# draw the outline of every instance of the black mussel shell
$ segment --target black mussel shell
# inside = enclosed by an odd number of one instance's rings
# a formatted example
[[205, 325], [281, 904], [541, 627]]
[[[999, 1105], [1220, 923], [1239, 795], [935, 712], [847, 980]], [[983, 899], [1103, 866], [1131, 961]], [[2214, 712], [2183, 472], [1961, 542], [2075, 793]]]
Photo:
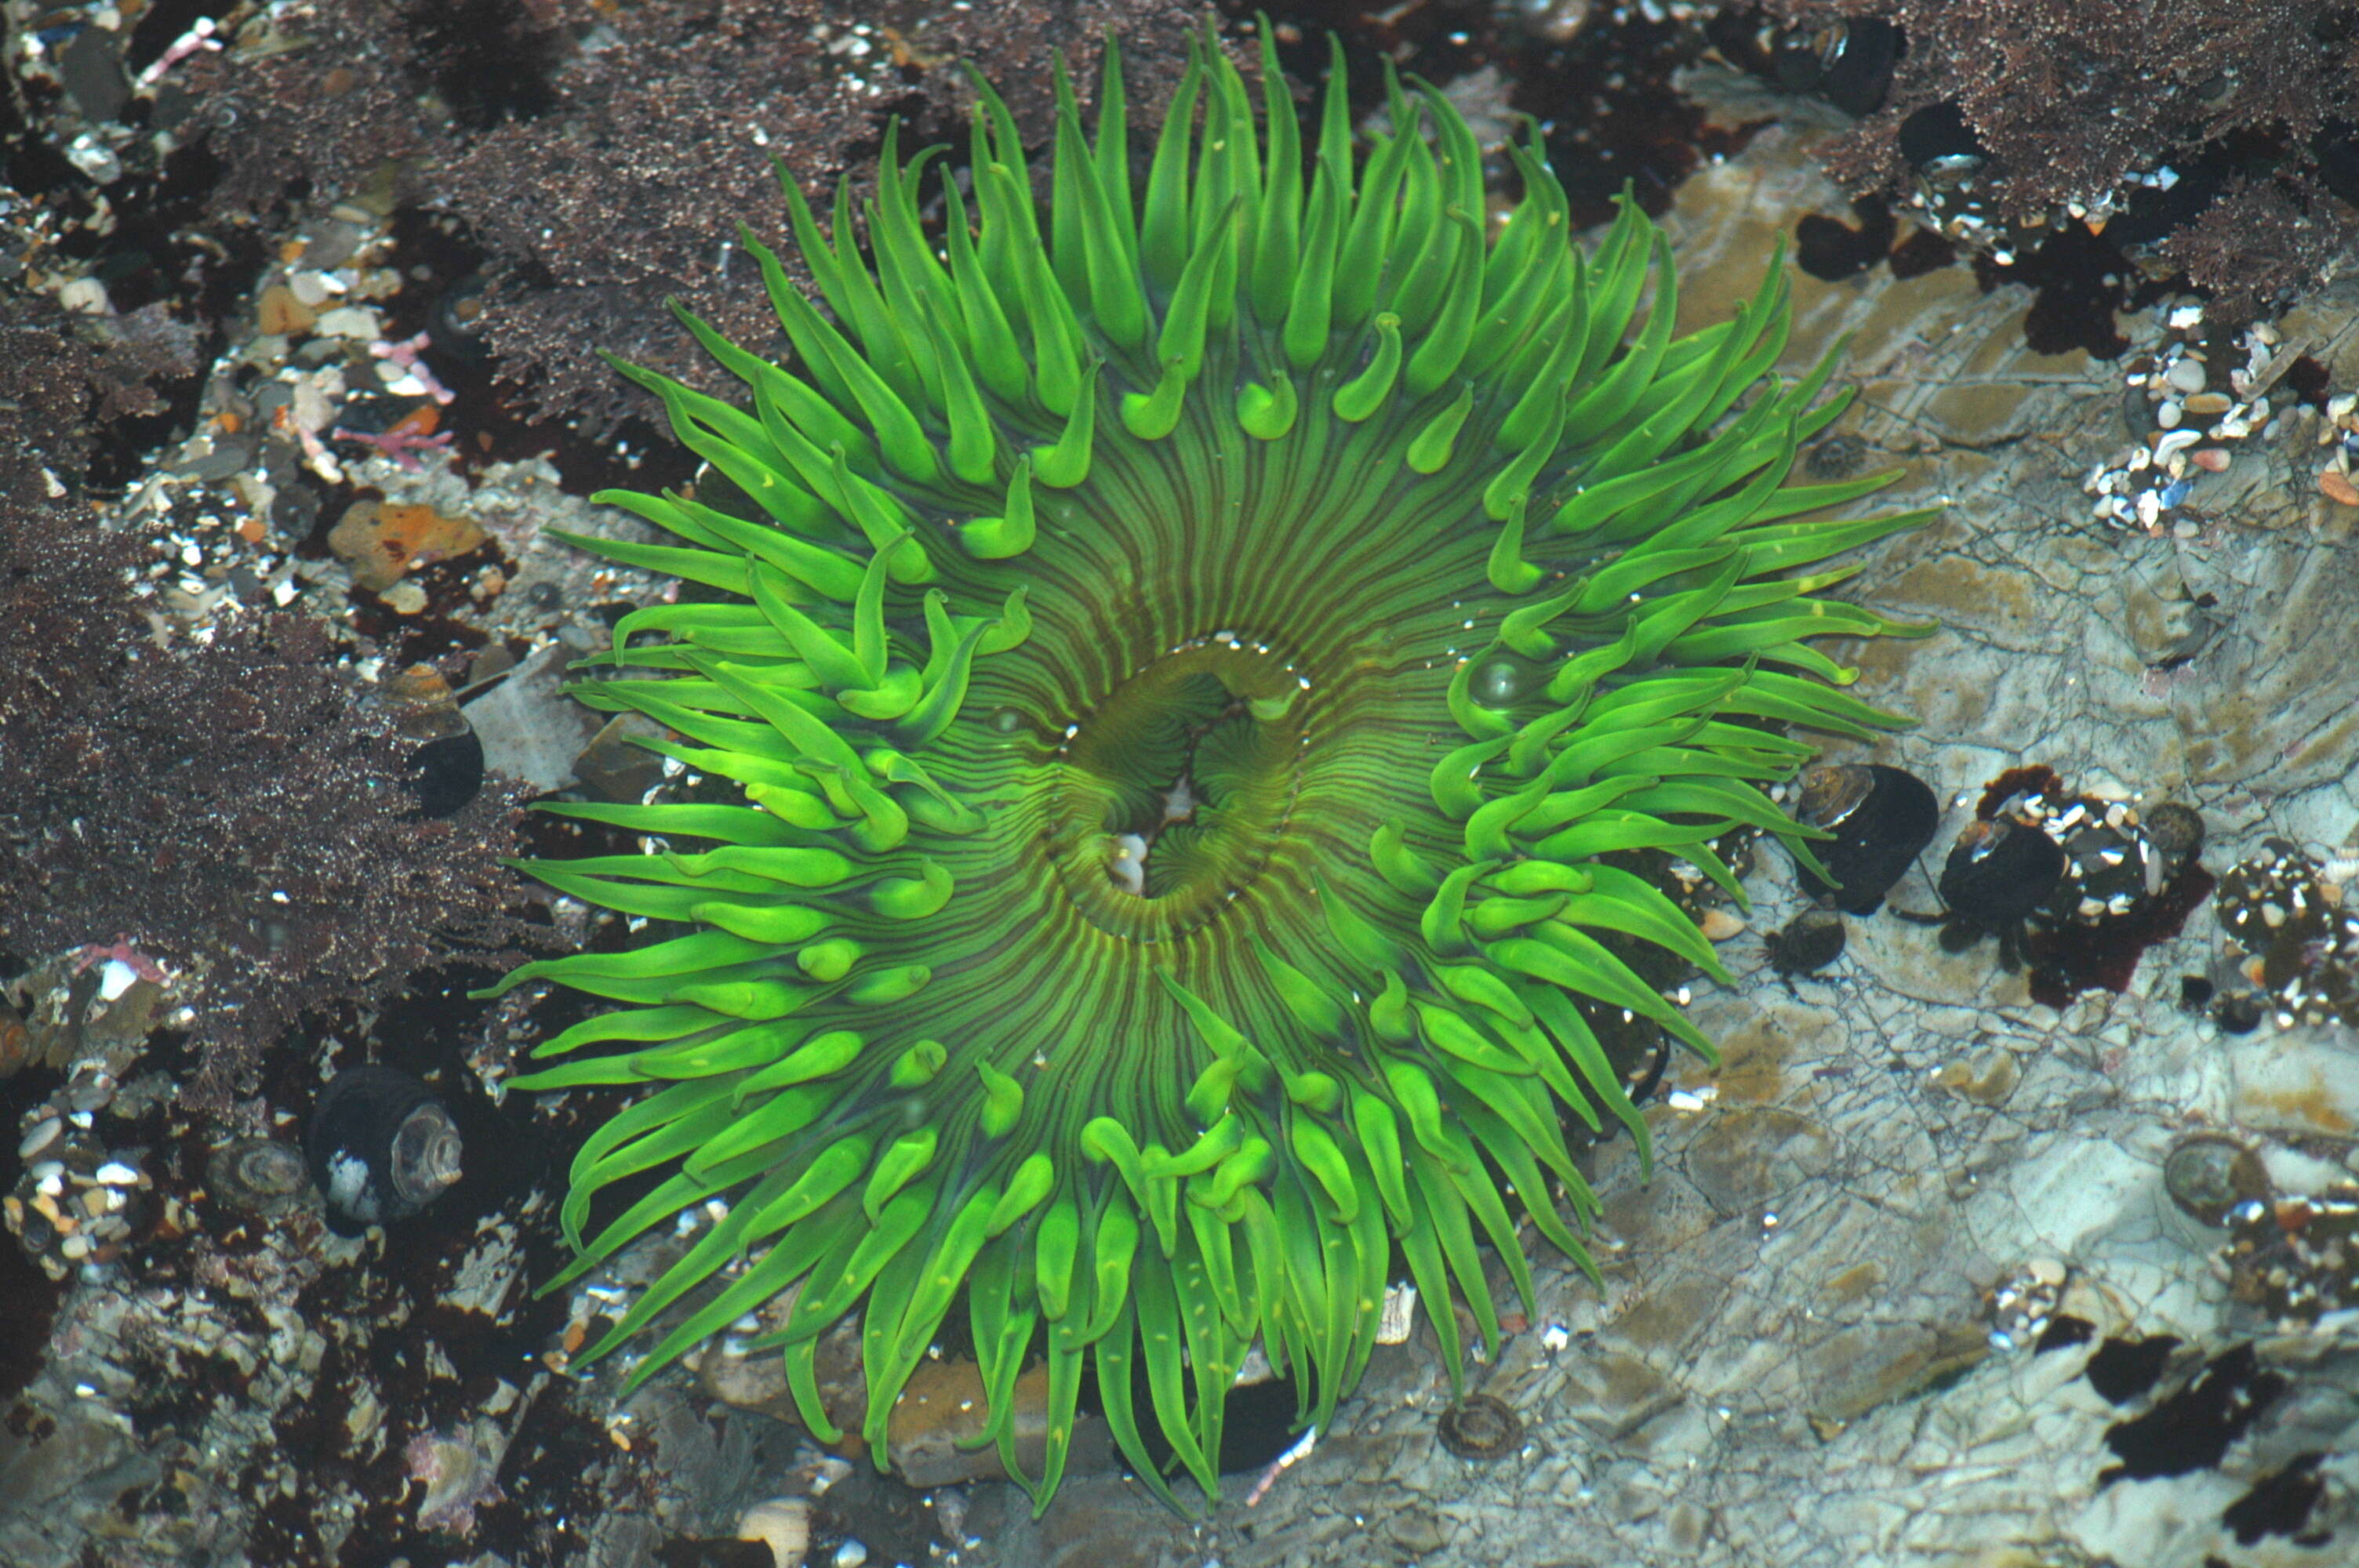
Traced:
[[1845, 914], [1871, 915], [1931, 839], [1939, 825], [1940, 806], [1930, 786], [1911, 773], [1883, 764], [1848, 764], [1811, 769], [1805, 776], [1795, 816], [1805, 824], [1833, 831], [1835, 838], [1812, 842], [1811, 849], [1833, 878], [1832, 883], [1803, 869], [1800, 879], [1807, 892], [1832, 899]]
[[1940, 896], [1953, 914], [1989, 928], [2022, 921], [2048, 902], [2065, 871], [2066, 858], [2062, 848], [2042, 832], [2005, 816], [1969, 823], [1950, 853], [1939, 886]]
[[1823, 72], [1819, 89], [1830, 103], [1849, 114], [1864, 117], [1883, 106], [1903, 47], [1901, 30], [1891, 22], [1876, 17], [1857, 17], [1840, 25], [1842, 38], [1830, 43], [1822, 56]]
[[417, 796], [419, 815], [430, 819], [451, 816], [473, 801], [482, 788], [485, 766], [483, 747], [445, 680], [429, 665], [417, 665], [392, 674], [368, 694], [368, 702], [383, 712], [397, 733], [415, 744], [409, 761], [410, 784]]
[[308, 1128], [306, 1144], [315, 1182], [327, 1198], [332, 1217], [356, 1227], [397, 1222], [418, 1213], [460, 1179], [460, 1132], [449, 1111], [421, 1082], [403, 1072], [378, 1065], [362, 1065], [342, 1072], [323, 1087]]

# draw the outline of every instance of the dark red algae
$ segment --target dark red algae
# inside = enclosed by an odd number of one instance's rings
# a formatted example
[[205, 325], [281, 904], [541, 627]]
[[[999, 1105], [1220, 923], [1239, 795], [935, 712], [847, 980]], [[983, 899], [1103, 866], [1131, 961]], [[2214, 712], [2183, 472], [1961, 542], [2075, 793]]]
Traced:
[[1976, 818], [1986, 821], [1995, 818], [2006, 803], [2015, 795], [2060, 797], [2066, 794], [2061, 780], [2053, 769], [2040, 763], [2006, 770], [1987, 784], [1975, 807]]
[[2134, 914], [2098, 926], [2033, 927], [2025, 945], [2032, 1000], [2060, 1011], [2082, 992], [2100, 988], [2119, 994], [2125, 990], [2146, 949], [2180, 935], [2188, 915], [2212, 895], [2217, 879], [2199, 864], [2191, 863]]

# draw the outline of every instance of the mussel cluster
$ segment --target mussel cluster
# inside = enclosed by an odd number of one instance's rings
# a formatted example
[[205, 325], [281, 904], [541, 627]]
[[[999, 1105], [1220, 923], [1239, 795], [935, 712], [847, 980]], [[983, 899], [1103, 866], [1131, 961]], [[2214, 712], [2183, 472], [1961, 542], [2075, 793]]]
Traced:
[[2188, 909], [2211, 889], [2210, 878], [2196, 862], [2204, 838], [2201, 819], [2190, 807], [2167, 801], [2146, 806], [2067, 790], [2050, 769], [2034, 767], [2011, 771], [1992, 783], [1947, 858], [1940, 882], [1945, 946], [1961, 951], [1986, 935], [1997, 938], [2002, 966], [2012, 971], [2030, 961], [2039, 999], [2059, 1003], [2087, 985], [2123, 989], [2138, 951], [2152, 941], [2175, 934]]
[[[1960, 953], [1985, 937], [1995, 937], [2002, 968], [2032, 969], [2035, 997], [2058, 1005], [2090, 985], [2122, 989], [2143, 946], [2176, 933], [2187, 911], [2211, 889], [2210, 876], [2197, 864], [2204, 827], [2194, 810], [2169, 801], [2143, 806], [2067, 790], [2051, 769], [2030, 766], [2006, 773], [1986, 787], [1974, 814], [1953, 842], [1938, 877], [1939, 914], [1896, 910], [1905, 919], [1940, 926], [1943, 946]], [[1799, 880], [1816, 902], [1765, 942], [1771, 967], [1787, 977], [1823, 968], [1842, 953], [1844, 917], [1875, 914], [1933, 839], [1942, 814], [1933, 789], [1904, 770], [1878, 762], [1816, 767], [1804, 774], [1791, 810], [1799, 821], [1830, 834], [1810, 847], [1819, 865], [1800, 864]]]
[[2266, 839], [2259, 853], [2231, 867], [2221, 879], [2215, 900], [2215, 918], [2236, 949], [2211, 1003], [2213, 1019], [2234, 1031], [2248, 1030], [2270, 1016], [2282, 1027], [2325, 1023], [2359, 1024], [2359, 911], [2350, 907], [2344, 880], [2329, 875], [2331, 869], [2287, 840]]

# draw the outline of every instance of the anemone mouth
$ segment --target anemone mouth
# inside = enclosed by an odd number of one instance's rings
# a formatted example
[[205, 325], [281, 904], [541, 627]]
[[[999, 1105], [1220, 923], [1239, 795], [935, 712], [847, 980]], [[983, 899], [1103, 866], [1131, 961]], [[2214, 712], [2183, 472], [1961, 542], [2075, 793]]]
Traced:
[[1125, 679], [1072, 725], [1055, 754], [1060, 779], [1044, 850], [1075, 906], [1099, 929], [1135, 943], [1184, 939], [1248, 892], [1281, 849], [1303, 786], [1315, 717], [1310, 679], [1266, 643], [1223, 630], [1166, 653]]
[[[832, 1441], [813, 1362], [820, 1335], [859, 1310], [869, 1400], [860, 1426], [882, 1464], [895, 1400], [951, 1309], [963, 1300], [1002, 1461], [1044, 1507], [1061, 1477], [1086, 1368], [1117, 1444], [1159, 1496], [1178, 1506], [1139, 1430], [1143, 1413], [1212, 1496], [1226, 1389], [1257, 1341], [1322, 1426], [1364, 1367], [1396, 1260], [1420, 1291], [1454, 1380], [1462, 1372], [1453, 1293], [1495, 1348], [1501, 1332], [1480, 1240], [1532, 1296], [1509, 1195], [1549, 1241], [1596, 1275], [1574, 1227], [1595, 1212], [1561, 1118], [1648, 1135], [1589, 1015], [1617, 1009], [1709, 1054], [1711, 1045], [1625, 957], [1638, 948], [1723, 976], [1697, 926], [1636, 867], [1678, 856], [1742, 900], [1713, 844], [1737, 827], [1810, 839], [1762, 791], [1812, 753], [1796, 729], [1864, 737], [1902, 720], [1853, 698], [1814, 638], [1914, 631], [1828, 597], [1827, 558], [1920, 518], [1813, 519], [1883, 481], [1785, 487], [1794, 451], [1843, 405], [1771, 374], [1786, 331], [1781, 270], [1734, 317], [1679, 340], [1669, 246], [1631, 203], [1592, 254], [1566, 243], [1564, 196], [1532, 146], [1511, 149], [1526, 194], [1501, 231], [1485, 232], [1481, 149], [1445, 98], [1386, 79], [1391, 121], [1357, 172], [1339, 56], [1309, 159], [1281, 88], [1257, 136], [1243, 82], [1206, 33], [1135, 194], [1117, 56], [1110, 45], [1094, 144], [1063, 79], [1047, 235], [1012, 117], [980, 85], [971, 193], [945, 180], [942, 248], [919, 224], [919, 178], [890, 129], [864, 256], [841, 191], [831, 237], [786, 179], [796, 235], [828, 316], [746, 235], [796, 355], [791, 372], [683, 319], [748, 395], [738, 406], [636, 369], [715, 482], [674, 496], [606, 492], [680, 543], [582, 542], [722, 595], [636, 611], [616, 627], [614, 662], [651, 678], [590, 683], [582, 700], [658, 720], [656, 750], [745, 801], [550, 807], [647, 834], [648, 853], [529, 865], [551, 887], [658, 925], [648, 946], [523, 965], [500, 988], [550, 979], [619, 1005], [542, 1044], [523, 1087], [637, 1087], [577, 1157], [560, 1218], [582, 1273], [692, 1206], [720, 1215], [589, 1355], [667, 1323], [635, 1381], [783, 1292], [792, 1302], [770, 1333], [807, 1423]], [[1014, 1389], [1027, 1365], [1047, 1368], [1046, 1443], [1018, 1456]], [[661, 1180], [618, 1211], [610, 1192], [651, 1171]]]

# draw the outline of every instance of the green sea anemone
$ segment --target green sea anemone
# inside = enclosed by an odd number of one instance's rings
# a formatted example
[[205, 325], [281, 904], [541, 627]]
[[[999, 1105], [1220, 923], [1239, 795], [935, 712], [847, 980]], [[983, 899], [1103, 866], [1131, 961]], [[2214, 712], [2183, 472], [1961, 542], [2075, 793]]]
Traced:
[[[1109, 46], [1093, 143], [1064, 76], [1045, 216], [1010, 112], [979, 81], [970, 184], [940, 177], [940, 242], [920, 219], [931, 148], [903, 163], [889, 129], [864, 255], [842, 190], [828, 233], [781, 175], [822, 312], [749, 233], [797, 369], [686, 324], [745, 388], [737, 405], [629, 366], [708, 470], [694, 494], [605, 493], [681, 542], [582, 544], [712, 591], [624, 618], [614, 662], [647, 676], [589, 682], [584, 701], [651, 718], [679, 737], [648, 743], [745, 801], [549, 807], [649, 836], [648, 852], [529, 864], [552, 888], [659, 925], [663, 940], [515, 969], [625, 1004], [547, 1041], [524, 1087], [641, 1087], [582, 1148], [561, 1216], [582, 1273], [685, 1207], [725, 1195], [728, 1207], [596, 1346], [609, 1351], [688, 1298], [636, 1377], [788, 1292], [773, 1333], [805, 1420], [832, 1438], [813, 1371], [818, 1336], [860, 1309], [869, 1444], [962, 1296], [1002, 1459], [1020, 1477], [1010, 1422], [1018, 1372], [1045, 1361], [1049, 1433], [1037, 1502], [1058, 1487], [1088, 1365], [1113, 1437], [1159, 1497], [1174, 1499], [1140, 1430], [1148, 1414], [1180, 1467], [1214, 1494], [1225, 1392], [1256, 1339], [1321, 1426], [1364, 1367], [1398, 1259], [1458, 1375], [1452, 1289], [1495, 1341], [1483, 1239], [1531, 1296], [1514, 1208], [1593, 1276], [1576, 1228], [1596, 1211], [1560, 1117], [1647, 1132], [1593, 1024], [1636, 1015], [1709, 1056], [1710, 1044], [1628, 959], [1651, 947], [1724, 979], [1698, 927], [1638, 868], [1680, 859], [1741, 897], [1712, 842], [1748, 825], [1808, 848], [1764, 792], [1811, 753], [1793, 729], [1860, 736], [1897, 720], [1836, 689], [1853, 678], [1809, 641], [1908, 630], [1821, 594], [1854, 570], [1819, 563], [1919, 520], [1808, 517], [1880, 481], [1783, 487], [1799, 444], [1837, 416], [1823, 366], [1791, 386], [1773, 376], [1789, 319], [1781, 267], [1733, 318], [1679, 339], [1668, 243], [1630, 200], [1591, 255], [1567, 241], [1568, 200], [1533, 143], [1510, 149], [1523, 200], [1493, 225], [1477, 142], [1444, 97], [1387, 79], [1389, 125], [1356, 169], [1340, 57], [1308, 159], [1264, 29], [1264, 125], [1210, 35], [1195, 49], [1150, 156], [1133, 164], [1118, 59]], [[660, 1179], [590, 1233], [593, 1197], [658, 1173]]]

